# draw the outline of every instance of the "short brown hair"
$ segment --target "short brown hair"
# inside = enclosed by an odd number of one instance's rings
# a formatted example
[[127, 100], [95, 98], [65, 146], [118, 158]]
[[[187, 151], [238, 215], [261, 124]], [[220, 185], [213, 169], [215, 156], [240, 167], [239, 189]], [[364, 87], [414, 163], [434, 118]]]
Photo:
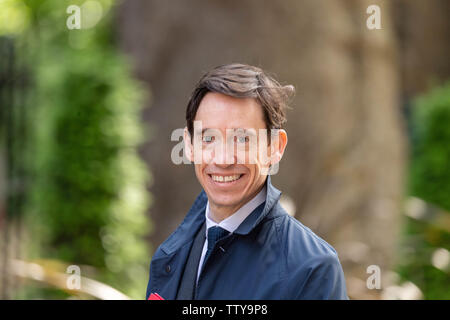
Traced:
[[283, 86], [273, 78], [268, 75], [260, 68], [243, 64], [234, 63], [216, 67], [204, 75], [197, 84], [191, 96], [187, 106], [186, 114], [187, 128], [192, 138], [193, 134], [193, 123], [201, 101], [208, 92], [215, 92], [238, 98], [255, 98], [260, 105], [262, 106], [267, 129], [281, 129], [286, 121], [286, 115], [285, 110], [288, 105], [288, 101], [293, 95], [295, 91], [292, 85]]

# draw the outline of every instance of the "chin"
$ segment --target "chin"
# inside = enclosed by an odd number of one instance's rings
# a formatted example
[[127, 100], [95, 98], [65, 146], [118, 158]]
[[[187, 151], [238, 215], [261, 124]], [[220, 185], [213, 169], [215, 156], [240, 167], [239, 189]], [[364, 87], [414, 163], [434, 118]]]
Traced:
[[211, 202], [218, 206], [234, 206], [238, 204], [242, 201], [242, 197], [236, 196], [225, 196], [221, 195], [207, 194]]

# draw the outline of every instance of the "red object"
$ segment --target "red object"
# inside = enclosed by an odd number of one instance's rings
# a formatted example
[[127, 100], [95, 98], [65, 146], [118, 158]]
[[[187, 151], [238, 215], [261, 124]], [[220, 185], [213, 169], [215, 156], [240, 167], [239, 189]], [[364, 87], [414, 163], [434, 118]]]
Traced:
[[163, 298], [157, 293], [151, 293], [148, 299], [149, 300], [164, 300], [164, 298]]

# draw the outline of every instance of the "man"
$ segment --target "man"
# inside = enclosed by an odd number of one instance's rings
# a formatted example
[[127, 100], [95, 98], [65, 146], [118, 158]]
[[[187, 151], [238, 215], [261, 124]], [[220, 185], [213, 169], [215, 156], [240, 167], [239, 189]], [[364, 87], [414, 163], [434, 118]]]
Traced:
[[195, 173], [203, 189], [179, 227], [157, 250], [152, 259], [146, 299], [165, 299], [348, 299], [343, 272], [336, 252], [331, 246], [294, 218], [288, 215], [279, 202], [281, 192], [271, 185], [269, 171], [274, 169], [282, 158], [287, 142], [287, 132], [281, 128], [286, 121], [285, 112], [288, 99], [293, 92], [293, 86], [283, 86], [256, 67], [240, 64], [230, 64], [217, 67], [204, 75], [193, 92], [187, 107], [186, 117], [187, 123], [184, 134], [185, 155], [194, 163]]

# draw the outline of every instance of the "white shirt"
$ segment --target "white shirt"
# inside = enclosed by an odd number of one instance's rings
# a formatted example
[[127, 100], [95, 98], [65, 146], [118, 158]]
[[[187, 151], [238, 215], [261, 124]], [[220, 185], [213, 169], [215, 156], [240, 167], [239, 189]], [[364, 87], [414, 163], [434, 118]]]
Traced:
[[265, 184], [261, 191], [252, 199], [230, 216], [219, 223], [217, 223], [213, 220], [212, 220], [208, 200], [205, 212], [206, 220], [206, 239], [203, 248], [202, 253], [199, 264], [197, 276], [197, 282], [201, 271], [202, 264], [205, 257], [208, 245], [208, 238], [207, 236], [209, 227], [218, 226], [230, 232], [230, 233], [234, 232], [245, 219], [260, 205], [265, 201], [266, 197], [266, 186]]

